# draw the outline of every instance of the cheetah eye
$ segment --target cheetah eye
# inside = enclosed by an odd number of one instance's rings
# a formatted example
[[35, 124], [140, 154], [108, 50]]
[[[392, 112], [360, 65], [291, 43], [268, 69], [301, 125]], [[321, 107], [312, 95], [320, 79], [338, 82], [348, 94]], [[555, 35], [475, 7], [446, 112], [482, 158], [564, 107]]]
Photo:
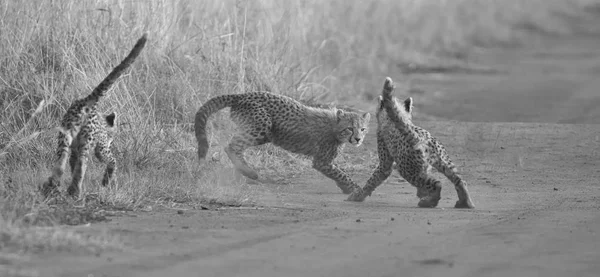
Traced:
[[360, 131], [363, 132], [365, 131], [365, 128], [361, 128]]

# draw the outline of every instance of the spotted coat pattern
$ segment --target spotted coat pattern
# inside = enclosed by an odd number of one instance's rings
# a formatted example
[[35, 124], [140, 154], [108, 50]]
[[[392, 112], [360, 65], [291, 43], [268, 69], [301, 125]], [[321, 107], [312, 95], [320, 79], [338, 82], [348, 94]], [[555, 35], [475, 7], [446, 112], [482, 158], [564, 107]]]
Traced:
[[383, 89], [376, 112], [378, 125], [377, 134], [377, 144], [379, 160], [379, 164], [363, 188], [354, 192], [348, 197], [348, 201], [363, 201], [368, 196], [384, 181], [390, 176], [392, 169], [396, 169], [401, 176], [417, 189], [417, 197], [421, 199], [418, 204], [419, 207], [436, 207], [441, 197], [441, 182], [433, 177], [430, 172], [432, 167], [442, 173], [453, 183], [458, 194], [458, 200], [455, 205], [456, 208], [475, 208], [469, 195], [466, 182], [461, 179], [456, 172], [455, 167], [442, 144], [426, 130], [412, 123], [412, 111], [413, 103], [410, 97], [401, 103], [392, 94], [394, 87], [392, 80], [388, 77], [385, 81]]
[[116, 169], [116, 160], [110, 149], [114, 137], [116, 114], [114, 113], [104, 116], [97, 110], [97, 103], [129, 66], [133, 63], [144, 47], [148, 36], [144, 34], [136, 43], [128, 55], [87, 97], [77, 100], [68, 108], [66, 113], [63, 117], [59, 128], [58, 141], [55, 163], [51, 176], [41, 185], [41, 193], [46, 197], [56, 193], [65, 170], [68, 159], [72, 174], [72, 181], [66, 192], [71, 196], [80, 198], [83, 191], [83, 179], [86, 171], [89, 154], [92, 149], [99, 161], [106, 164], [106, 168], [101, 185], [106, 186], [112, 180]]
[[255, 180], [259, 177], [257, 173], [249, 167], [243, 156], [243, 152], [250, 147], [270, 143], [294, 153], [306, 155], [313, 158], [313, 168], [335, 181], [338, 187], [346, 194], [360, 188], [348, 175], [335, 164], [334, 160], [347, 142], [357, 147], [361, 145], [368, 131], [367, 126], [370, 119], [370, 113], [359, 114], [334, 108], [326, 109], [307, 106], [289, 97], [267, 92], [250, 92], [252, 93], [223, 95], [215, 97], [206, 102], [198, 111], [195, 118], [195, 132], [198, 144], [198, 156], [200, 160], [205, 159], [209, 146], [206, 133], [206, 124], [209, 117], [219, 110], [227, 107], [231, 107], [231, 117], [239, 129], [230, 142], [225, 151], [237, 170], [246, 177]]

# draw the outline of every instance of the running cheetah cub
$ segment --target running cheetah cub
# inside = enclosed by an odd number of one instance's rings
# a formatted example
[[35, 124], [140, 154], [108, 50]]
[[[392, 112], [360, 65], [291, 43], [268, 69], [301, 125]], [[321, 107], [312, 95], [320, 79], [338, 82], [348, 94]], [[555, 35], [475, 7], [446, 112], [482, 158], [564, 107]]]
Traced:
[[388, 77], [385, 81], [376, 114], [378, 123], [377, 136], [377, 144], [379, 160], [378, 166], [362, 190], [353, 192], [346, 200], [353, 201], [362, 201], [368, 196], [385, 180], [390, 176], [393, 166], [404, 179], [417, 188], [417, 195], [420, 199], [418, 207], [436, 207], [441, 197], [441, 183], [430, 174], [431, 166], [445, 175], [455, 186], [458, 196], [455, 208], [475, 208], [467, 190], [467, 185], [456, 173], [455, 167], [448, 156], [444, 147], [427, 131], [417, 126], [412, 123], [412, 111], [413, 103], [410, 97], [401, 103], [392, 94], [395, 88], [392, 79]]
[[143, 49], [147, 40], [147, 36], [145, 33], [136, 43], [126, 58], [86, 97], [75, 101], [69, 108], [63, 117], [59, 128], [58, 141], [55, 164], [52, 174], [41, 186], [41, 192], [45, 198], [57, 191], [68, 160], [72, 174], [72, 181], [66, 193], [79, 199], [83, 190], [83, 179], [86, 171], [88, 158], [90, 150], [94, 149], [95, 156], [102, 162], [106, 164], [106, 170], [101, 184], [105, 186], [110, 182], [116, 169], [116, 161], [110, 149], [111, 144], [114, 137], [116, 113], [112, 113], [106, 116], [101, 115], [97, 110], [97, 104], [100, 99], [123, 73], [134, 61]]
[[256, 180], [260, 177], [253, 169], [249, 167], [243, 156], [244, 150], [250, 147], [265, 144], [270, 142], [288, 151], [313, 157], [313, 168], [335, 181], [338, 187], [347, 195], [360, 188], [348, 175], [335, 164], [334, 160], [343, 148], [346, 142], [356, 146], [361, 145], [368, 131], [367, 127], [370, 119], [370, 113], [359, 114], [354, 112], [349, 112], [334, 108], [326, 109], [307, 106], [289, 97], [267, 92], [252, 92], [250, 93], [224, 95], [215, 97], [206, 102], [198, 111], [195, 118], [195, 133], [198, 144], [198, 160], [203, 161], [207, 153], [209, 146], [206, 133], [206, 124], [209, 117], [219, 110], [227, 107], [231, 107], [231, 118], [239, 128], [238, 132], [224, 150], [238, 172], [250, 179]]

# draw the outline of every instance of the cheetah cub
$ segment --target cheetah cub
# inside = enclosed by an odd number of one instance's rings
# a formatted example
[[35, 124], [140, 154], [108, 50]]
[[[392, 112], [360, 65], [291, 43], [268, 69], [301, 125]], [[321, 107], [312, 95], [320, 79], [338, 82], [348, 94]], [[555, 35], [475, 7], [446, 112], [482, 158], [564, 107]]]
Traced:
[[254, 146], [271, 143], [293, 153], [302, 154], [313, 158], [313, 168], [335, 181], [344, 194], [348, 194], [361, 188], [342, 170], [333, 162], [346, 143], [357, 146], [361, 145], [368, 131], [367, 127], [370, 119], [370, 113], [359, 114], [334, 108], [325, 109], [307, 106], [289, 97], [267, 92], [252, 92], [250, 93], [224, 95], [215, 97], [206, 102], [198, 111], [195, 118], [195, 133], [198, 144], [198, 160], [203, 161], [207, 153], [209, 146], [206, 133], [206, 124], [209, 117], [219, 110], [227, 107], [231, 107], [231, 118], [239, 128], [238, 132], [224, 150], [238, 172], [250, 179], [256, 180], [260, 177], [253, 169], [249, 167], [243, 156], [245, 149]]
[[430, 173], [432, 167], [445, 175], [455, 186], [458, 196], [455, 208], [475, 208], [470, 198], [466, 183], [457, 174], [455, 168], [442, 144], [427, 131], [413, 124], [411, 114], [413, 106], [412, 98], [407, 98], [403, 103], [391, 95], [395, 88], [392, 79], [388, 77], [385, 81], [382, 94], [379, 98], [379, 104], [376, 112], [378, 124], [377, 135], [377, 144], [379, 160], [378, 166], [362, 190], [354, 192], [348, 197], [347, 201], [362, 201], [368, 196], [385, 180], [390, 176], [393, 166], [404, 179], [417, 188], [417, 195], [420, 199], [418, 207], [436, 207], [441, 197], [441, 182], [433, 177]]
[[126, 58], [86, 97], [75, 101], [68, 109], [62, 120], [59, 128], [58, 141], [55, 164], [52, 174], [41, 186], [41, 192], [45, 198], [57, 191], [68, 160], [72, 174], [72, 181], [67, 191], [70, 196], [81, 198], [83, 187], [83, 179], [86, 171], [88, 158], [90, 150], [94, 149], [95, 156], [102, 162], [106, 164], [106, 169], [101, 185], [106, 186], [112, 178], [116, 169], [116, 161], [110, 149], [114, 134], [116, 114], [112, 113], [106, 116], [101, 115], [97, 110], [97, 104], [100, 99], [123, 73], [134, 61], [145, 46], [148, 36], [144, 34], [136, 43]]

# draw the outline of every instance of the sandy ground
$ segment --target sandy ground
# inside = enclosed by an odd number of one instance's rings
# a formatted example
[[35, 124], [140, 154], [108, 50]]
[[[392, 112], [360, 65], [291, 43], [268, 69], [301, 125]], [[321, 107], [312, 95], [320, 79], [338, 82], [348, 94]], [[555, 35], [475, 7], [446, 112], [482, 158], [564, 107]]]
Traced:
[[[107, 252], [94, 256], [51, 253], [22, 260], [18, 266], [33, 275], [44, 276], [368, 276], [600, 276], [600, 125], [555, 123], [599, 123], [600, 111], [597, 75], [600, 65], [596, 40], [573, 49], [572, 41], [548, 44], [553, 46], [515, 53], [489, 53], [481, 59], [508, 73], [492, 75], [431, 75], [413, 78], [413, 85], [422, 87], [427, 93], [414, 95], [418, 111], [444, 119], [415, 122], [429, 130], [443, 142], [469, 184], [476, 210], [453, 210], [456, 194], [448, 181], [444, 179], [443, 199], [437, 209], [417, 209], [416, 190], [392, 177], [362, 203], [347, 202], [332, 182], [308, 167], [287, 185], [259, 185], [262, 206], [250, 209], [188, 210], [181, 213], [167, 208], [112, 218], [111, 222], [92, 225], [93, 230], [106, 229], [121, 236], [129, 248], [122, 252]], [[346, 151], [355, 154], [357, 164], [376, 154], [375, 132], [371, 131], [364, 145], [358, 148], [347, 147]], [[366, 164], [364, 169], [349, 172], [358, 183], [364, 184], [376, 164]], [[379, 89], [383, 76], [373, 83]], [[364, 108], [372, 111], [372, 103], [365, 103]]]
[[[416, 207], [415, 190], [406, 183], [391, 178], [363, 203], [344, 202], [344, 197], [333, 183], [311, 170], [288, 186], [267, 185], [262, 201], [268, 205], [255, 209], [191, 210], [178, 214], [174, 209], [138, 213], [133, 217], [116, 217], [110, 222], [95, 226], [121, 235], [132, 248], [123, 252], [86, 256], [63, 254], [49, 254], [23, 262], [22, 268], [34, 268], [43, 276], [440, 276], [598, 276], [600, 272], [600, 195], [598, 158], [600, 125], [436, 122], [428, 120], [420, 125], [433, 131], [446, 145], [468, 181], [476, 210], [453, 210], [456, 194], [450, 183], [444, 179], [443, 199], [437, 209], [421, 209]], [[375, 154], [375, 138], [372, 132], [361, 148], [346, 148], [358, 157]], [[370, 174], [370, 167], [350, 174], [363, 184]]]

